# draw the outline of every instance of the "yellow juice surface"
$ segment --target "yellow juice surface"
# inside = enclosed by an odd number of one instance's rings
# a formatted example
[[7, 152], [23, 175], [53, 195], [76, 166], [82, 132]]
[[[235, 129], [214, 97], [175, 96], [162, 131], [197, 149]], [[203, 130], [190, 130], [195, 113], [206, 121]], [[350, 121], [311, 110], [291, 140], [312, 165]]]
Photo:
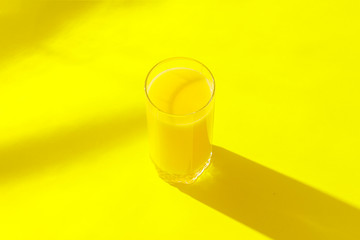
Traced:
[[161, 73], [152, 80], [148, 89], [148, 95], [153, 104], [149, 103], [148, 111], [148, 117], [150, 140], [150, 154], [152, 159], [159, 169], [167, 173], [182, 176], [190, 175], [195, 173], [203, 168], [211, 156], [211, 145], [213, 114], [213, 103], [207, 104], [211, 98], [213, 89], [210, 86], [209, 81], [204, 75], [197, 71], [186, 68], [172, 68]]

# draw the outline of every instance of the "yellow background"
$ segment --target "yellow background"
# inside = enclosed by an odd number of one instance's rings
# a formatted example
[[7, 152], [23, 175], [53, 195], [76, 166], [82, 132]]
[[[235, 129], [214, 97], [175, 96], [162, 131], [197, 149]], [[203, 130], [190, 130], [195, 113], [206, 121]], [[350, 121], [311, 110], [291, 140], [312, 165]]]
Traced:
[[[258, 239], [360, 239], [360, 154], [359, 149], [360, 32], [359, 1], [284, 1], [186, 1], [155, 0], [73, 1], [51, 1], [1, 0], [0, 8], [0, 239]], [[216, 79], [216, 101], [214, 135], [214, 163], [197, 184], [190, 186], [172, 186], [160, 180], [148, 157], [146, 129], [144, 83], [147, 72], [160, 60], [174, 56], [194, 57], [209, 67]]]

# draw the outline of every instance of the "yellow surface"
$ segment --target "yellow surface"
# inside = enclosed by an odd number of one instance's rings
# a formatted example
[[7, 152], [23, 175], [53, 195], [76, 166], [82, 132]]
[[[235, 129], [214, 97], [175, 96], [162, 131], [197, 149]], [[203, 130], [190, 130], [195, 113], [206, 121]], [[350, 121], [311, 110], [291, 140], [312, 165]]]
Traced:
[[[4, 0], [0, 4], [0, 239], [283, 239], [359, 239], [360, 206], [359, 95], [360, 89], [359, 46], [360, 10], [359, 1], [171, 1], [160, 0], [148, 1], [125, 0], [113, 1], [47, 1]], [[147, 72], [157, 62], [170, 56], [188, 56], [199, 60], [211, 69], [217, 83], [214, 135], [214, 164], [195, 186], [183, 187], [170, 186], [159, 179], [149, 158], [146, 134], [144, 83]]]
[[172, 176], [167, 176], [167, 179], [177, 182], [186, 182], [193, 179], [208, 165], [208, 161], [211, 156], [212, 148], [211, 143], [212, 139], [214, 108], [214, 104], [212, 100], [213, 86], [213, 79], [209, 80], [202, 74], [194, 69], [184, 68], [172, 68], [164, 71], [157, 75], [152, 79], [147, 79], [146, 90], [148, 93], [149, 101], [147, 101], [147, 119], [149, 146], [149, 154], [151, 159], [161, 171]]

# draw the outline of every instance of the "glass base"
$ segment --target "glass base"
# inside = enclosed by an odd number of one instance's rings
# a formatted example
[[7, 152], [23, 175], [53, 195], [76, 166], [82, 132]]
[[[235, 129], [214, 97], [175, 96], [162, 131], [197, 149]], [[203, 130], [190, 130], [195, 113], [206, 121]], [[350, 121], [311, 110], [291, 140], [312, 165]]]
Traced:
[[210, 157], [206, 162], [203, 167], [196, 171], [195, 173], [187, 175], [182, 175], [170, 174], [162, 170], [155, 164], [154, 164], [158, 172], [160, 178], [169, 183], [178, 183], [191, 184], [195, 182], [198, 178], [209, 166], [211, 162], [211, 158], [212, 154], [211, 152]]

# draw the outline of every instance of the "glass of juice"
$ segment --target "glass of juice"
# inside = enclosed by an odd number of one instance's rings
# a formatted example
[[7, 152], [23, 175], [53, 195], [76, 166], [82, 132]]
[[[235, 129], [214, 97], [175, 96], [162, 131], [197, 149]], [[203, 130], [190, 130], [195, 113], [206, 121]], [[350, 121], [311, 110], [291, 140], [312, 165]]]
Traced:
[[145, 83], [145, 90], [147, 98], [147, 116], [149, 140], [150, 157], [156, 167], [160, 177], [166, 181], [172, 183], [193, 183], [203, 172], [210, 164], [212, 153], [212, 140], [213, 124], [214, 104], [215, 82], [211, 73], [207, 67], [198, 61], [188, 58], [177, 57], [164, 60], [153, 67], [148, 74]]

